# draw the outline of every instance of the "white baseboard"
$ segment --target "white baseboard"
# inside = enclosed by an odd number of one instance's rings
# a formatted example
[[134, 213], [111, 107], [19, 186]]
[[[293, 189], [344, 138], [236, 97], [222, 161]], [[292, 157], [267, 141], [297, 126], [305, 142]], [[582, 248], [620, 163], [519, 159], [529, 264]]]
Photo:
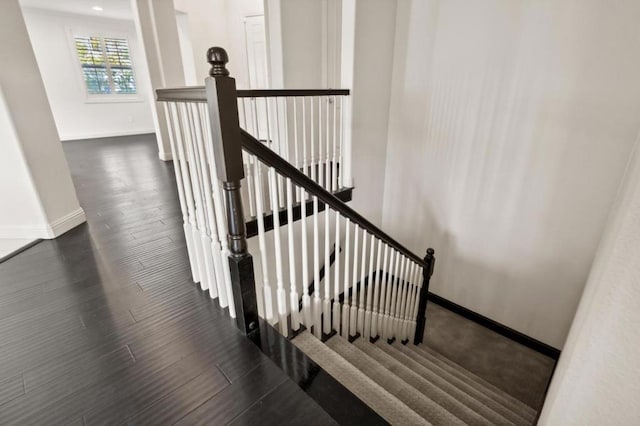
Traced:
[[159, 158], [163, 161], [172, 161], [173, 159], [172, 153], [171, 152], [167, 152], [159, 151]]
[[63, 141], [79, 140], [86, 139], [97, 139], [110, 137], [131, 136], [145, 134], [155, 133], [155, 129], [150, 129], [134, 130], [124, 131], [102, 132], [90, 133], [86, 133], [66, 135], [60, 135], [60, 139]]
[[49, 224], [48, 228], [49, 234], [49, 238], [55, 238], [83, 223], [86, 222], [86, 217], [83, 209], [80, 207], [72, 212], [64, 216]]
[[42, 227], [0, 227], [0, 239], [16, 239], [20, 238], [45, 239], [52, 239], [57, 237], [87, 221], [83, 208], [78, 208], [70, 213]]

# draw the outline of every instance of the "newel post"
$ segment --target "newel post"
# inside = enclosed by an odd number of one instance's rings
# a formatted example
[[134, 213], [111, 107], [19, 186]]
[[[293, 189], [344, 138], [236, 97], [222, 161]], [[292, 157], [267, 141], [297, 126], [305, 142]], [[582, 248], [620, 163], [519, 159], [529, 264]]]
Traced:
[[229, 57], [222, 47], [211, 47], [207, 53], [207, 59], [211, 69], [205, 83], [212, 136], [213, 150], [218, 178], [222, 182], [227, 215], [230, 273], [237, 325], [240, 331], [250, 336], [258, 333], [258, 314], [253, 263], [251, 255], [247, 252], [246, 228], [240, 189], [244, 173], [235, 79], [229, 76], [229, 71], [225, 68]]
[[420, 291], [418, 308], [416, 329], [414, 339], [414, 344], [417, 345], [423, 342], [424, 333], [426, 324], [426, 310], [429, 287], [430, 279], [433, 274], [435, 262], [435, 252], [433, 248], [429, 248], [424, 259], [425, 264], [423, 270], [423, 283]]

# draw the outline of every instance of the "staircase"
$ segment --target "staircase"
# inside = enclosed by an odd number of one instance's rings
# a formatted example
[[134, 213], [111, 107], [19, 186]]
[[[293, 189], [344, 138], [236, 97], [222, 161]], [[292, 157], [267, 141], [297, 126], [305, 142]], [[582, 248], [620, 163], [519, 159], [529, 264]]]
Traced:
[[360, 338], [352, 343], [339, 336], [334, 336], [324, 343], [305, 331], [294, 338], [293, 343], [348, 389], [356, 395], [391, 424], [406, 425], [516, 425], [523, 426], [533, 424], [536, 414], [535, 410], [424, 345], [403, 345], [397, 342], [390, 344], [381, 340], [371, 344]]
[[351, 198], [352, 189], [349, 90], [238, 90], [226, 67], [228, 56], [222, 48], [210, 48], [207, 56], [212, 68], [205, 86], [157, 90], [157, 100], [166, 104], [166, 114], [189, 259], [194, 280], [234, 318], [240, 331], [257, 343], [260, 339], [259, 317], [263, 319], [391, 424], [475, 425], [530, 425], [535, 421], [536, 411], [423, 345], [428, 289], [435, 263], [434, 249], [429, 249], [423, 260], [347, 205]]

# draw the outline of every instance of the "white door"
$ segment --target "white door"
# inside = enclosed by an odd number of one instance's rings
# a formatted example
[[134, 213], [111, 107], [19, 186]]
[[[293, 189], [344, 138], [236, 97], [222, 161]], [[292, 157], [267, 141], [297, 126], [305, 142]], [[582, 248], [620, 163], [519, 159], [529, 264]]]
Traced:
[[263, 89], [268, 88], [267, 50], [265, 30], [265, 22], [264, 15], [245, 16], [245, 38], [249, 79], [249, 85], [251, 89]]

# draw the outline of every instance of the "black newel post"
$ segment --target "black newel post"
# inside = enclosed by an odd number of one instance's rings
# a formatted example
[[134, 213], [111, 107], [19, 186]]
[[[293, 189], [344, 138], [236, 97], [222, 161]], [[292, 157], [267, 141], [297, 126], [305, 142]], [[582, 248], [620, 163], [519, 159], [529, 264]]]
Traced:
[[244, 174], [235, 80], [230, 76], [226, 67], [228, 56], [225, 50], [219, 47], [211, 47], [207, 53], [207, 60], [211, 66], [210, 75], [205, 82], [213, 145], [218, 177], [223, 183], [228, 228], [229, 260], [230, 272], [234, 303], [236, 312], [236, 323], [241, 332], [249, 336], [258, 335], [258, 315], [253, 264], [252, 258], [247, 249], [245, 221], [240, 190]]
[[426, 324], [426, 310], [428, 294], [430, 279], [433, 274], [435, 262], [434, 249], [429, 248], [424, 259], [425, 265], [423, 269], [423, 284], [420, 291], [417, 318], [417, 324], [414, 339], [414, 344], [417, 345], [423, 342], [424, 331]]

